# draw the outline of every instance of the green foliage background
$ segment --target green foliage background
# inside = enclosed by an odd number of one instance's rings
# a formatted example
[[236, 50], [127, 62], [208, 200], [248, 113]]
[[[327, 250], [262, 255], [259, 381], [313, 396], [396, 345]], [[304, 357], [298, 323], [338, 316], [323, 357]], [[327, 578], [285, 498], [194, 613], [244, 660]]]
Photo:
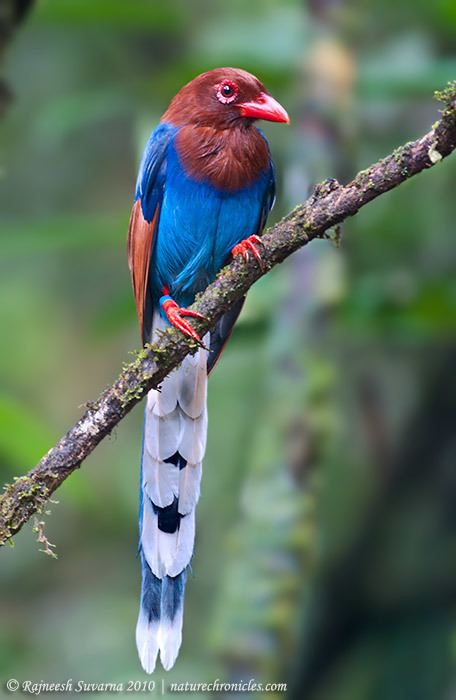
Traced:
[[[453, 365], [456, 324], [456, 296], [454, 240], [456, 161], [452, 158], [376, 201], [344, 225], [342, 247], [316, 242], [254, 286], [231, 342], [210, 382], [210, 426], [192, 577], [189, 581], [182, 653], [167, 680], [231, 680], [288, 681], [294, 696], [328, 700], [444, 700], [456, 692], [456, 625], [453, 593], [456, 585], [455, 443], [439, 431], [446, 418], [429, 401], [435, 371]], [[146, 138], [178, 88], [197, 73], [218, 65], [238, 65], [256, 73], [290, 112], [293, 126], [265, 125], [278, 171], [278, 198], [271, 222], [307, 196], [311, 184], [330, 175], [345, 180], [401, 143], [421, 135], [438, 116], [432, 92], [456, 76], [456, 5], [450, 0], [286, 1], [153, 0], [40, 0], [8, 51], [7, 75], [16, 95], [1, 128], [0, 319], [0, 470], [3, 482], [29, 468], [79, 415], [81, 405], [109, 385], [138, 338], [125, 252], [126, 231], [138, 161]], [[45, 528], [60, 557], [54, 561], [40, 552], [29, 527], [15, 538], [16, 547], [0, 552], [0, 678], [111, 680], [143, 679], [133, 642], [139, 592], [136, 520], [142, 413], [139, 407], [61, 488]], [[428, 433], [436, 436], [430, 455], [418, 452], [416, 467], [406, 451]], [[445, 396], [453, 390], [450, 368]]]

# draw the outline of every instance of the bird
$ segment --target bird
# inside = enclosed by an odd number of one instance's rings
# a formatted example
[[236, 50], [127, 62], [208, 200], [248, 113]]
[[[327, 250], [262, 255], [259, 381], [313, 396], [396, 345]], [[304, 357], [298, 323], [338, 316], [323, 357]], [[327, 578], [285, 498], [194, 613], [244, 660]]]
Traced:
[[190, 321], [204, 317], [188, 307], [232, 257], [254, 258], [261, 264], [261, 233], [275, 199], [275, 173], [267, 138], [256, 125], [257, 120], [289, 123], [288, 113], [253, 74], [238, 68], [226, 67], [205, 71], [183, 86], [175, 95], [146, 144], [139, 169], [129, 226], [127, 252], [135, 303], [143, 345], [155, 341], [165, 329], [173, 326], [196, 344], [197, 349], [166, 377], [159, 389], [150, 389], [146, 401], [140, 479], [139, 527], [139, 553], [142, 577], [140, 607], [136, 629], [136, 643], [141, 664], [146, 674], [154, 671], [158, 656], [165, 671], [174, 666], [182, 641], [184, 594], [195, 541], [195, 509], [199, 496], [207, 429], [207, 379], [223, 349], [242, 308], [243, 299], [226, 312], [211, 331], [201, 338]]

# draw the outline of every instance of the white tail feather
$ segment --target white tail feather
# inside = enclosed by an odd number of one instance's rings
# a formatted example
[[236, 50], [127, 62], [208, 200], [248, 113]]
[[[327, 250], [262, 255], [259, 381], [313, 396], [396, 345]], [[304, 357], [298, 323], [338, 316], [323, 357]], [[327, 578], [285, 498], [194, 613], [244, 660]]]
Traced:
[[143, 487], [146, 493], [156, 506], [163, 507], [169, 506], [178, 495], [180, 487], [179, 483], [180, 479], [179, 471], [174, 464], [154, 459], [145, 451], [143, 462]]
[[164, 575], [169, 575], [174, 576], [181, 572], [182, 568], [174, 573], [174, 562], [178, 553], [178, 536], [179, 530], [173, 533], [164, 532], [158, 529], [158, 546], [160, 559], [163, 569]]
[[207, 353], [204, 351], [199, 351], [193, 356], [187, 356], [183, 362], [177, 390], [177, 395], [179, 404], [183, 411], [191, 418], [198, 418], [204, 410], [206, 405], [207, 391]]
[[141, 543], [145, 558], [155, 576], [162, 578], [167, 575], [174, 577], [183, 571], [190, 562], [193, 552], [195, 533], [195, 513], [194, 509], [181, 519], [179, 528], [173, 533], [164, 532], [158, 528], [158, 519], [148, 498], [143, 508], [143, 522], [141, 538]]
[[198, 418], [189, 418], [186, 414], [182, 414], [181, 421], [181, 432], [180, 437], [179, 452], [186, 461], [195, 464], [201, 462], [204, 456], [206, 446], [207, 426], [207, 410], [205, 407], [202, 413]]
[[164, 380], [159, 390], [155, 390], [157, 395], [154, 408], [154, 411], [157, 415], [162, 416], [169, 414], [175, 409], [177, 402], [177, 395], [179, 382], [178, 371], [174, 369]]
[[166, 575], [165, 565], [163, 561], [163, 557], [160, 551], [159, 542], [158, 517], [154, 512], [151, 500], [147, 497], [143, 499], [143, 507], [141, 537], [141, 547], [147, 562], [152, 571], [159, 579]]
[[183, 425], [182, 420], [182, 413], [178, 406], [175, 410], [163, 417], [157, 416], [153, 411], [148, 413], [146, 420], [146, 424], [145, 445], [147, 450], [152, 457], [159, 460], [165, 460], [172, 456], [177, 451], [181, 441]]
[[[160, 391], [154, 390], [149, 391], [146, 411], [142, 485], [143, 495], [141, 546], [144, 558], [156, 578], [153, 586], [163, 587], [162, 603], [154, 620], [141, 610], [137, 623], [136, 638], [140, 658], [144, 670], [149, 673], [154, 671], [158, 649], [164, 670], [171, 669], [176, 659], [182, 640], [183, 596], [185, 584], [185, 569], [189, 565], [193, 553], [195, 534], [195, 507], [199, 497], [202, 465], [206, 444], [207, 420], [206, 398], [207, 392], [207, 351], [201, 348], [192, 356], [187, 356], [179, 367], [164, 380]], [[167, 532], [167, 518], [180, 518], [175, 532]], [[154, 330], [164, 327], [163, 319], [154, 315]], [[203, 340], [209, 346], [209, 333]], [[170, 509], [165, 512], [156, 509]]]
[[151, 674], [155, 669], [156, 661], [159, 649], [159, 621], [148, 622], [146, 614], [141, 611], [137, 621], [136, 632], [136, 643], [141, 664], [145, 672]]
[[166, 620], [161, 621], [160, 626], [160, 630], [158, 636], [158, 643], [160, 650], [160, 659], [164, 669], [167, 671], [172, 668], [176, 660], [181, 645], [182, 639], [183, 609], [183, 604], [172, 621]]
[[190, 513], [195, 507], [200, 495], [200, 484], [202, 472], [202, 464], [201, 462], [197, 464], [188, 463], [185, 468], [180, 471], [179, 488], [179, 498], [178, 511], [183, 515]]
[[[170, 558], [167, 562], [166, 573], [172, 577], [176, 576], [184, 570], [190, 562], [193, 552], [195, 536], [195, 510], [193, 509], [190, 513], [181, 519], [179, 528], [175, 534], [176, 538], [174, 542], [174, 550]], [[161, 536], [168, 533], [160, 533]]]

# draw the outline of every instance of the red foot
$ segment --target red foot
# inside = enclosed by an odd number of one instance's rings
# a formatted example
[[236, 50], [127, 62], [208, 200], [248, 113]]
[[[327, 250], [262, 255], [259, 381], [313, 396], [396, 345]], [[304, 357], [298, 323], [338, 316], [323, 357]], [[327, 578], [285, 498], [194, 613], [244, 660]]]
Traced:
[[257, 235], [252, 235], [247, 238], [238, 244], [234, 246], [231, 252], [234, 257], [240, 255], [246, 260], [249, 260], [250, 254], [251, 252], [253, 254], [262, 269], [265, 268], [259, 251], [257, 245], [263, 245], [261, 238]]
[[188, 309], [179, 307], [177, 303], [169, 298], [162, 301], [162, 307], [171, 325], [180, 330], [185, 336], [189, 337], [199, 344], [202, 347], [206, 349], [199, 334], [194, 329], [183, 317], [187, 317], [196, 318], [207, 321], [208, 319], [203, 315], [198, 312]]

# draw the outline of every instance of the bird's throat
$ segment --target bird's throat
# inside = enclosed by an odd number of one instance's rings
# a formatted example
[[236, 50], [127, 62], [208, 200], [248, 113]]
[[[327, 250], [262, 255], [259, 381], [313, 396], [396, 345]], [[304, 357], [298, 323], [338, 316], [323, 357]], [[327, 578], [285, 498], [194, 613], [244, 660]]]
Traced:
[[253, 126], [247, 129], [234, 127], [222, 130], [207, 126], [198, 127], [194, 125], [189, 125], [181, 128], [176, 137], [176, 150], [186, 174], [194, 180], [207, 183], [219, 190], [230, 192], [241, 190], [248, 187], [260, 177], [269, 167], [269, 151], [266, 141], [257, 129]]

